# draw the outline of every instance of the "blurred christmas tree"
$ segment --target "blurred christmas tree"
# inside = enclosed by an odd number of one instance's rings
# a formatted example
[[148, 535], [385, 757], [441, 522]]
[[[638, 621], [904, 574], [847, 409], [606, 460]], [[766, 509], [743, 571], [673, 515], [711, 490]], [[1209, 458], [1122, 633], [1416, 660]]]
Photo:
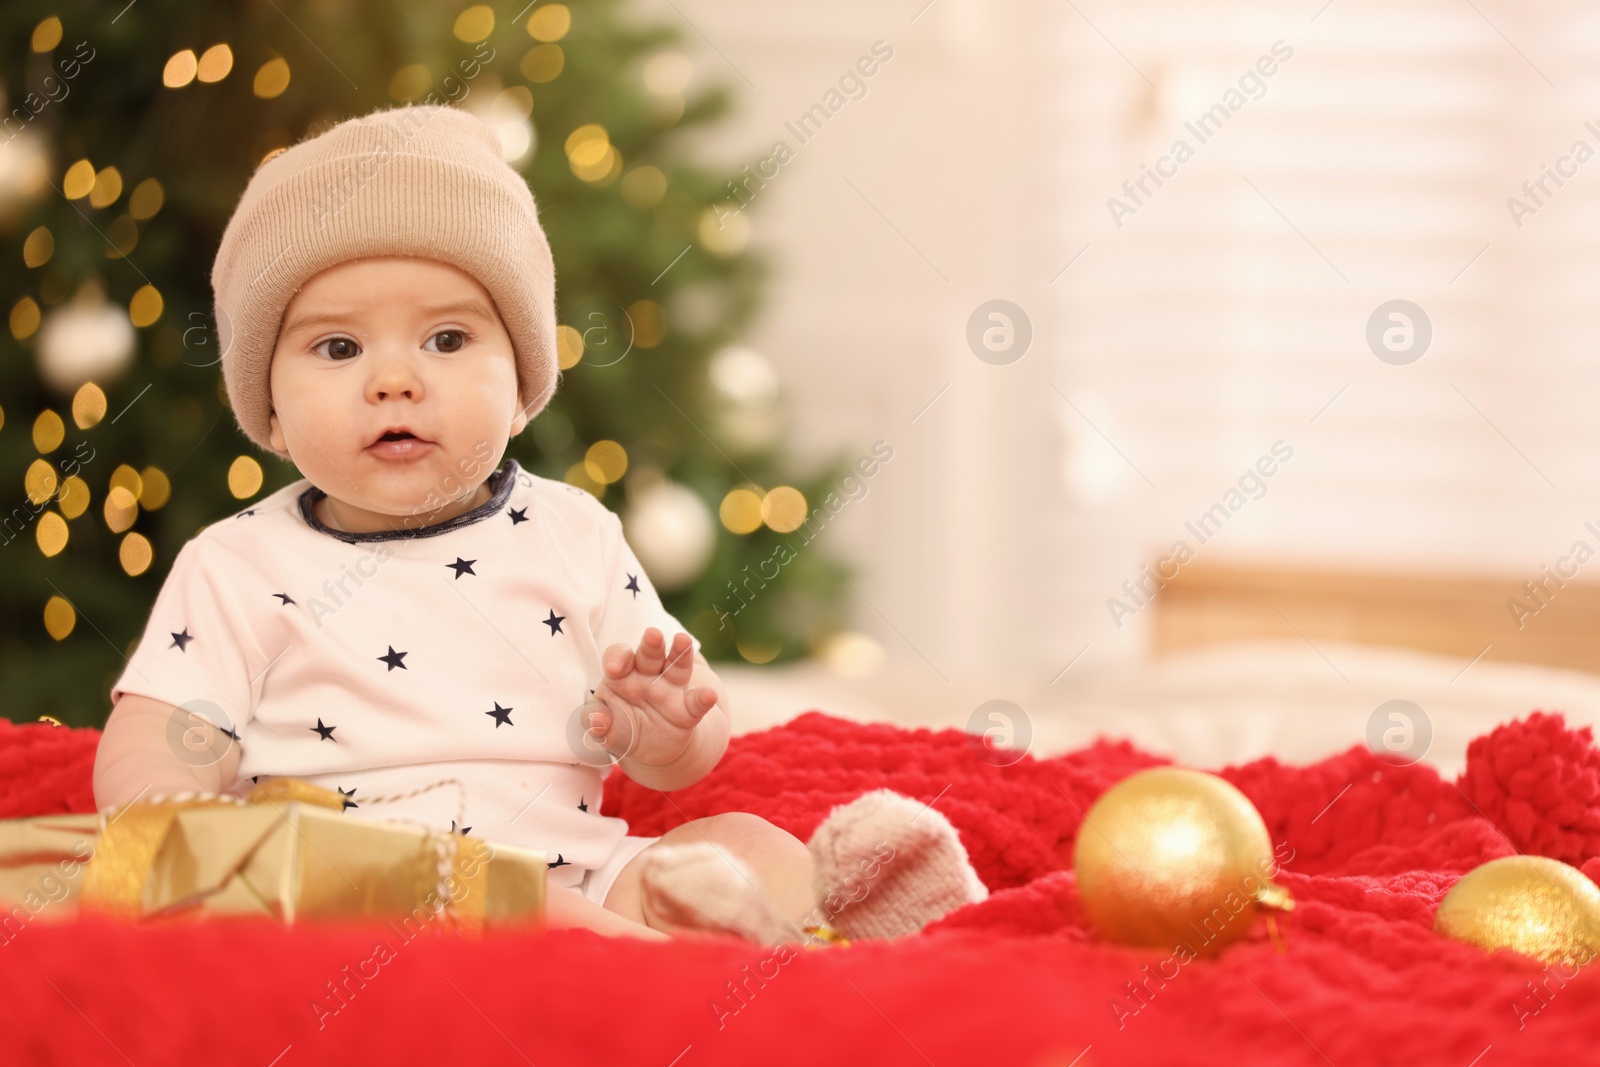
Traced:
[[1, 13], [0, 270], [10, 308], [0, 361], [0, 483], [9, 487], [0, 542], [0, 714], [22, 721], [47, 713], [69, 724], [102, 723], [110, 691], [177, 550], [201, 528], [300, 477], [294, 467], [254, 450], [227, 411], [217, 357], [208, 270], [224, 225], [252, 171], [264, 157], [335, 121], [404, 101], [461, 106], [494, 122], [511, 161], [531, 182], [555, 256], [565, 378], [557, 397], [508, 451], [529, 470], [584, 486], [622, 514], [629, 539], [673, 612], [704, 641], [708, 657], [766, 662], [803, 656], [838, 629], [843, 569], [807, 543], [806, 519], [849, 468], [842, 463], [795, 482], [777, 451], [778, 383], [766, 358], [736, 342], [755, 310], [767, 265], [745, 249], [750, 226], [729, 182], [684, 159], [684, 132], [717, 120], [730, 105], [724, 88], [689, 94], [694, 71], [676, 27], [638, 26], [614, 0], [490, 7], [411, 0], [324, 0], [320, 2], [11, 0]]

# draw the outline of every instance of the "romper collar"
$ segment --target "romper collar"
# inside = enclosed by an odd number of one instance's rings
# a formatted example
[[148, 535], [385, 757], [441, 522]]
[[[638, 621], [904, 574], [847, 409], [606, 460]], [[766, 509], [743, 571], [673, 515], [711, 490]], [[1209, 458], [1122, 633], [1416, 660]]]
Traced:
[[441, 523], [416, 528], [365, 532], [351, 532], [335, 530], [323, 523], [315, 514], [314, 504], [326, 495], [324, 491], [312, 484], [298, 496], [298, 510], [305, 523], [315, 531], [348, 543], [365, 543], [435, 536], [482, 521], [501, 511], [507, 503], [516, 482], [519, 466], [514, 458], [507, 457], [501, 467], [490, 475], [487, 481], [492, 494], [488, 501], [469, 511]]

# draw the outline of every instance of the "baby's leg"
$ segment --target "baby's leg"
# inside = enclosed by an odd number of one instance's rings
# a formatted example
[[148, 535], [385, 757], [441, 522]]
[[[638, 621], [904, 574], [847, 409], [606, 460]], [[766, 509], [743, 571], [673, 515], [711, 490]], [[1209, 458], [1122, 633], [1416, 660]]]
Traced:
[[[737, 856], [756, 878], [778, 912], [794, 927], [794, 941], [803, 941], [803, 926], [818, 922], [813, 887], [813, 861], [809, 848], [794, 836], [753, 813], [730, 812], [691, 821], [664, 833], [656, 844], [679, 844], [708, 841], [720, 850]], [[607, 896], [604, 908], [634, 923], [650, 926], [652, 918], [643, 907], [640, 880], [640, 862], [656, 845], [651, 845], [640, 852], [620, 871]]]
[[552, 929], [585, 928], [610, 936], [633, 937], [648, 940], [671, 940], [669, 935], [595, 904], [573, 889], [560, 886], [550, 886], [546, 894], [546, 928]]

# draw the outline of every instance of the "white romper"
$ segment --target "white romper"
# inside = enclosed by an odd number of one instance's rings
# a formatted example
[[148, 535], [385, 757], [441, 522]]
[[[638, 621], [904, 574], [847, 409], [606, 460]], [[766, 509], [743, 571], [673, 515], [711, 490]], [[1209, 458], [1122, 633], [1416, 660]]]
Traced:
[[[603, 779], [614, 771], [604, 755], [583, 744], [579, 710], [602, 676], [601, 652], [614, 642], [636, 647], [648, 626], [658, 627], [668, 643], [684, 628], [663, 606], [626, 541], [616, 515], [583, 489], [529, 473], [508, 457], [489, 479], [490, 501], [446, 522], [410, 530], [350, 534], [326, 527], [312, 510], [322, 491], [303, 478], [201, 531], [180, 550], [155, 602], [145, 631], [110, 694], [139, 693], [180, 709], [171, 738], [196, 715], [234, 735], [242, 749], [238, 780], [290, 775], [344, 793], [346, 815], [405, 820], [547, 851], [550, 885], [571, 888], [600, 903], [620, 867], [654, 838], [630, 837], [624, 819], [600, 815]], [[463, 783], [465, 819], [456, 826], [460, 793], [447, 784], [399, 803], [364, 804], [365, 798], [403, 793], [452, 777]], [[178, 758], [198, 759], [174, 741]]]

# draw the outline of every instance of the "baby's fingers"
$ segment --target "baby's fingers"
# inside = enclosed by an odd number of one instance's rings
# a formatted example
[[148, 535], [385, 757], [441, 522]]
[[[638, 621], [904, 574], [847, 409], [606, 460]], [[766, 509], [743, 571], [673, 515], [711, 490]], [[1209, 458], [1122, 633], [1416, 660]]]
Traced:
[[626, 708], [613, 708], [608, 702], [592, 696], [584, 708], [585, 746], [591, 751], [602, 750], [617, 758], [625, 756], [631, 749], [637, 737], [637, 732]]
[[648, 627], [645, 632], [633, 657], [633, 668], [642, 674], [655, 675], [660, 673], [666, 660], [666, 652], [663, 635], [660, 630], [654, 627]]
[[685, 686], [690, 679], [694, 665], [694, 649], [692, 640], [688, 634], [679, 632], [674, 638], [670, 652], [666, 659], [666, 667], [662, 677], [670, 686]]
[[586, 735], [596, 743], [603, 746], [612, 723], [612, 719], [608, 707], [601, 701], [592, 699], [585, 707], [585, 717], [584, 722]]
[[685, 695], [685, 707], [696, 720], [704, 717], [717, 703], [717, 691], [708, 685], [686, 690]]
[[616, 679], [622, 678], [633, 670], [635, 665], [634, 651], [627, 644], [617, 643], [608, 647], [603, 654], [602, 659], [604, 670], [609, 677]]

